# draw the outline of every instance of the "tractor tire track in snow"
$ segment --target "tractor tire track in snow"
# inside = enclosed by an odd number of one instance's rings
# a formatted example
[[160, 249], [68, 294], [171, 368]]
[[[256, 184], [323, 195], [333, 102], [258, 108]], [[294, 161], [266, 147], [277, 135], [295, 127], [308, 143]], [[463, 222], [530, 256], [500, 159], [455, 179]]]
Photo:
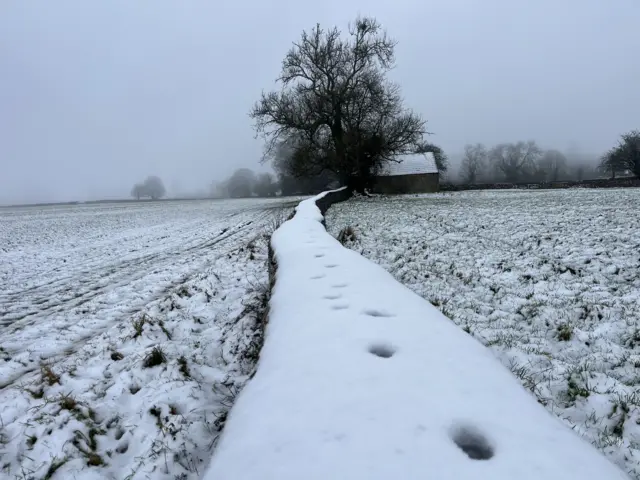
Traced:
[[[122, 261], [94, 270], [84, 270], [79, 273], [80, 277], [74, 276], [67, 276], [55, 282], [48, 282], [41, 286], [35, 286], [23, 291], [12, 292], [4, 295], [0, 295], [0, 303], [7, 306], [8, 310], [0, 314], [0, 327], [7, 326], [19, 321], [33, 317], [37, 318], [46, 315], [60, 312], [81, 306], [104, 293], [106, 289], [126, 285], [132, 281], [144, 277], [150, 269], [157, 270], [167, 263], [174, 264], [177, 256], [178, 262], [185, 264], [193, 260], [193, 255], [183, 258], [184, 254], [211, 247], [244, 231], [252, 222], [248, 222], [232, 228], [230, 233], [224, 230], [212, 240], [208, 240], [182, 250], [169, 251], [163, 254], [157, 253], [144, 255], [133, 260]], [[27, 306], [34, 306], [33, 310], [25, 312], [24, 305], [14, 304], [18, 300], [24, 298], [26, 294], [44, 296], [35, 299]], [[12, 306], [18, 309], [18, 313], [12, 316]]]
[[[275, 205], [254, 203], [240, 206], [233, 202], [216, 205], [221, 212], [195, 211], [199, 216], [171, 225], [161, 219], [166, 225], [161, 230], [154, 225], [147, 229], [154, 235], [147, 237], [139, 228], [130, 236], [134, 247], [128, 244], [127, 231], [118, 234], [115, 244], [104, 246], [109, 254], [102, 257], [92, 254], [93, 245], [83, 246], [91, 254], [68, 257], [67, 270], [58, 269], [57, 278], [51, 279], [41, 274], [29, 275], [28, 265], [23, 266], [21, 282], [1, 286], [0, 303], [0, 343], [5, 361], [0, 363], [0, 389], [13, 384], [25, 375], [38, 369], [41, 362], [55, 362], [75, 351], [89, 339], [101, 334], [115, 325], [128, 320], [150, 303], [176, 288], [220, 258], [241, 247], [268, 227], [268, 222], [281, 208], [278, 201]], [[70, 235], [70, 242], [83, 243]], [[49, 274], [56, 269], [46, 269]]]
[[[281, 211], [287, 204], [278, 199], [188, 202], [134, 203], [125, 208], [112, 206], [57, 208], [54, 214], [27, 211], [8, 220], [0, 208], [0, 244], [7, 245], [0, 254], [1, 316], [24, 316], [0, 327], [0, 477], [43, 478], [50, 476], [88, 480], [96, 478], [164, 479], [168, 477], [197, 480], [208, 462], [228, 409], [254, 368], [252, 349], [267, 280], [268, 240], [273, 227], [291, 211]], [[14, 309], [8, 313], [9, 299]]]

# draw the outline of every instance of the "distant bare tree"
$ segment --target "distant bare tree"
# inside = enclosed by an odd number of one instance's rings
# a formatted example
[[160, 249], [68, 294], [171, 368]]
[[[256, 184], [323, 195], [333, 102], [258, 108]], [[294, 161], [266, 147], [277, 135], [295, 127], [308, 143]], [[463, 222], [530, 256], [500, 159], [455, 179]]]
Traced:
[[564, 154], [556, 150], [546, 150], [538, 161], [538, 168], [542, 175], [542, 180], [554, 182], [559, 180], [562, 176], [566, 174], [567, 166], [567, 159]]
[[614, 179], [617, 172], [629, 171], [640, 178], [640, 131], [632, 131], [622, 135], [618, 145], [610, 150], [601, 158], [600, 169], [605, 172], [610, 172]]
[[209, 198], [224, 198], [228, 197], [228, 191], [227, 187], [226, 182], [213, 181], [209, 188]]
[[145, 196], [144, 190], [144, 186], [141, 184], [135, 184], [133, 188], [132, 187], [131, 196], [135, 198], [137, 199], [135, 200], [139, 200], [144, 196]]
[[640, 131], [635, 130], [621, 135], [621, 142], [618, 147], [619, 153], [624, 159], [626, 167], [638, 177], [640, 177]]
[[477, 182], [479, 177], [486, 167], [487, 163], [488, 153], [485, 146], [480, 143], [474, 145], [468, 144], [464, 146], [464, 154], [461, 165], [461, 177], [464, 182], [472, 184]]
[[233, 198], [246, 198], [252, 196], [256, 183], [256, 174], [251, 170], [246, 168], [242, 168], [235, 171], [231, 177], [226, 181], [226, 186], [229, 196]]
[[131, 196], [139, 200], [144, 197], [148, 197], [154, 200], [161, 198], [165, 195], [166, 191], [161, 179], [156, 176], [149, 176], [144, 182], [134, 185], [131, 192]]
[[161, 198], [165, 196], [166, 190], [162, 181], [159, 177], [155, 176], [148, 176], [143, 185], [143, 192], [145, 196], [149, 196], [152, 200], [156, 200]]
[[488, 156], [489, 160], [502, 175], [507, 182], [515, 183], [526, 178], [535, 168], [538, 160], [542, 152], [534, 141], [525, 142], [521, 141], [516, 143], [508, 143], [497, 145], [490, 150]]
[[421, 117], [404, 107], [399, 87], [388, 80], [385, 75], [394, 66], [394, 51], [396, 42], [390, 39], [375, 18], [357, 18], [345, 38], [337, 27], [325, 31], [318, 25], [309, 32], [304, 32], [285, 57], [279, 79], [283, 89], [263, 94], [249, 114], [256, 122], [256, 131], [266, 139], [266, 158], [270, 158], [279, 145], [286, 141], [293, 150], [292, 159], [298, 176], [314, 177], [328, 171], [338, 176], [343, 184], [360, 191], [366, 188], [374, 172], [383, 163], [394, 160], [397, 154], [414, 152], [426, 133], [425, 122]]
[[273, 175], [269, 172], [258, 175], [257, 177], [254, 189], [255, 193], [260, 197], [266, 197], [275, 196], [278, 186], [274, 179]]

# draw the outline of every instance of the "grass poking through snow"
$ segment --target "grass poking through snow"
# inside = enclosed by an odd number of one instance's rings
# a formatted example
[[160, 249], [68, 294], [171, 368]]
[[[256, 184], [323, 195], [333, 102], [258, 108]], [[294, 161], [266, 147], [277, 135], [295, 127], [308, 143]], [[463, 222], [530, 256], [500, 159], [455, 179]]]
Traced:
[[[261, 286], [267, 284], [268, 233], [289, 215], [280, 208], [264, 209], [265, 200], [232, 202], [195, 202], [45, 209], [32, 218], [22, 211], [0, 219], [0, 228], [19, 220], [19, 231], [38, 231], [46, 219], [48, 236], [25, 235], [23, 240], [12, 238], [20, 268], [12, 267], [15, 272], [31, 271], [30, 276], [0, 287], [10, 302], [8, 314], [25, 319], [11, 321], [0, 333], [0, 376], [9, 380], [0, 393], [0, 477], [24, 479], [93, 478], [143, 479], [168, 478], [191, 480], [200, 479], [233, 401], [249, 377], [258, 358], [268, 296]], [[34, 242], [42, 253], [37, 262], [21, 255]], [[13, 291], [15, 285], [29, 285], [28, 291]], [[78, 255], [68, 256], [72, 244]], [[97, 208], [101, 215], [86, 215]]]
[[640, 189], [580, 190], [549, 191], [486, 191], [445, 194], [354, 199], [331, 207], [326, 217], [330, 233], [342, 236], [344, 226], [357, 225], [356, 239], [345, 244], [387, 269], [396, 278], [441, 310], [446, 316], [493, 351], [542, 405], [602, 450], [634, 478], [640, 479], [640, 349], [640, 228]]

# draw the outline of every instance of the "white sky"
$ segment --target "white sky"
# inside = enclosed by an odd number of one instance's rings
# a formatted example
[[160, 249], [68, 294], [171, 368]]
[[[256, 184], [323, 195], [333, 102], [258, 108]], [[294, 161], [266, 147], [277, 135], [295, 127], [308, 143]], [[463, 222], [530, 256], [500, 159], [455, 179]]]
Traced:
[[613, 145], [621, 132], [640, 127], [640, 33], [640, 0], [540, 0], [533, 2], [506, 0], [413, 0], [381, 1], [330, 0], [314, 4], [289, 0], [216, 2], [197, 0], [187, 2], [156, 0], [87, 2], [83, 0], [58, 0], [51, 2], [4, 0], [0, 4], [0, 203], [127, 197], [133, 183], [153, 173], [162, 177], [170, 191], [201, 188], [241, 167], [257, 168], [262, 143], [255, 139], [247, 113], [263, 89], [273, 88], [283, 56], [300, 33], [316, 24], [345, 27], [358, 14], [374, 15], [399, 42], [393, 78], [401, 84], [408, 105], [425, 116], [434, 135], [429, 139], [450, 152], [460, 152], [465, 143], [536, 139], [542, 147], [571, 148], [598, 154]]

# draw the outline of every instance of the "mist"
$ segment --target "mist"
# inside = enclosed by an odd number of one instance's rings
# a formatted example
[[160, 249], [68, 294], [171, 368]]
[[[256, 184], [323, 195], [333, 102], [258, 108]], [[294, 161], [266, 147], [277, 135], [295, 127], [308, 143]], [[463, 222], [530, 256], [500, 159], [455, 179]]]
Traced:
[[401, 85], [407, 105], [427, 118], [430, 140], [455, 157], [467, 143], [490, 144], [534, 139], [540, 146], [596, 157], [615, 144], [620, 134], [640, 126], [640, 63], [633, 60], [640, 49], [638, 30], [640, 3], [636, 0], [576, 0], [527, 2], [454, 0], [382, 2], [328, 1], [310, 5], [292, 1], [254, 2], [85, 1], [31, 2], [7, 0], [0, 8], [0, 204], [129, 197], [132, 184], [149, 175], [161, 176], [171, 197], [208, 189], [211, 182], [228, 177], [238, 168], [269, 169], [259, 164], [263, 143], [256, 139], [247, 113], [263, 89], [273, 89], [283, 56], [304, 29], [320, 24], [344, 28], [358, 14], [376, 16], [398, 42], [393, 80]]

